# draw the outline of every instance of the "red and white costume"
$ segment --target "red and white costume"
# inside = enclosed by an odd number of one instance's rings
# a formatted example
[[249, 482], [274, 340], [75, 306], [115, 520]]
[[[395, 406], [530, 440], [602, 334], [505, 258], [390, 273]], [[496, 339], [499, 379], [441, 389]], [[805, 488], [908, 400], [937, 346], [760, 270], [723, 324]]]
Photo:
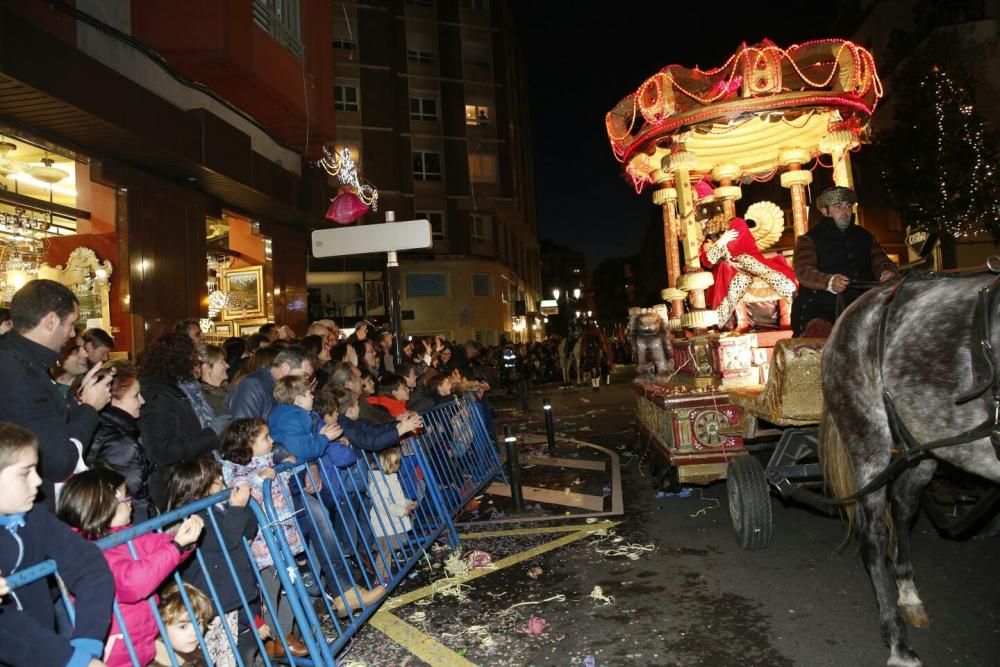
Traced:
[[737, 217], [730, 221], [728, 228], [737, 232], [737, 237], [724, 246], [718, 243], [703, 245], [700, 254], [701, 265], [713, 272], [714, 283], [705, 294], [710, 308], [718, 311], [720, 329], [725, 325], [756, 277], [766, 281], [781, 298], [790, 302], [797, 288], [794, 271], [781, 255], [765, 259], [744, 219]]

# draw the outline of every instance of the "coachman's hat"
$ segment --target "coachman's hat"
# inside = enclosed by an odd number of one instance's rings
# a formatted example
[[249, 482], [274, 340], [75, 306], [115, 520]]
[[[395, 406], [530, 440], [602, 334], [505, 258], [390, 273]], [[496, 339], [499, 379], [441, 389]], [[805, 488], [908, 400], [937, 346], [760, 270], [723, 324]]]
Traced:
[[818, 208], [822, 208], [839, 203], [849, 203], [854, 204], [858, 202], [858, 198], [856, 194], [852, 189], [841, 186], [833, 186], [825, 189], [816, 199], [816, 204]]

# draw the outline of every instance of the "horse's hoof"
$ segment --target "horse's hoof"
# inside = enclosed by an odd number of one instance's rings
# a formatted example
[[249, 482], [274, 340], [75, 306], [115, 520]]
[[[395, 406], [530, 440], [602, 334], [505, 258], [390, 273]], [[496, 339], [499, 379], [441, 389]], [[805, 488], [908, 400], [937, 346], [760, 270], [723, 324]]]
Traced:
[[897, 648], [891, 648], [890, 656], [887, 662], [887, 667], [922, 667], [923, 663], [916, 654], [907, 646], [904, 645]]
[[923, 605], [906, 605], [899, 607], [903, 620], [911, 627], [930, 627], [931, 620]]

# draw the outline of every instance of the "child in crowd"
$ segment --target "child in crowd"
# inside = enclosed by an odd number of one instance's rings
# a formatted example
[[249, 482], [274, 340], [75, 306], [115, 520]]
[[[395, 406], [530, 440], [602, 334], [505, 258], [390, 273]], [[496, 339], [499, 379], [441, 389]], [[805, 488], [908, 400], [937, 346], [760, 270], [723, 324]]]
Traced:
[[403, 548], [408, 541], [406, 533], [412, 529], [410, 514], [417, 508], [417, 503], [405, 496], [397, 474], [401, 464], [402, 458], [398, 448], [389, 448], [378, 453], [380, 468], [372, 468], [369, 486], [369, 492], [373, 505], [370, 511], [370, 521], [379, 549], [376, 565], [380, 577], [384, 580], [391, 579], [392, 553]]
[[[224, 482], [230, 487], [244, 483], [249, 485], [250, 493], [260, 505], [264, 506], [263, 486], [266, 479], [274, 480], [271, 490], [271, 498], [287, 543], [293, 555], [300, 555], [304, 550], [304, 543], [293, 516], [294, 508], [283, 491], [273, 468], [273, 442], [266, 421], [253, 418], [242, 418], [233, 421], [223, 433], [220, 449]], [[303, 657], [309, 653], [304, 643], [292, 635], [293, 618], [289, 602], [281, 592], [281, 587], [270, 551], [259, 531], [250, 547], [263, 581], [268, 610], [285, 634], [285, 639], [294, 657]], [[268, 643], [268, 655], [272, 658], [284, 657], [285, 649], [279, 640]], [[284, 472], [282, 476], [284, 485], [290, 485], [291, 472]], [[287, 457], [286, 461], [295, 462], [295, 457]]]
[[54, 603], [49, 589], [48, 578], [44, 577], [10, 592], [5, 583], [0, 583], [0, 661], [15, 667], [50, 665], [73, 667], [98, 666], [111, 617], [114, 586], [111, 574], [100, 550], [53, 517], [45, 506], [34, 502], [41, 482], [36, 470], [38, 461], [37, 440], [31, 432], [10, 423], [0, 422], [0, 574], [8, 576], [49, 559], [55, 560], [61, 578], [75, 597], [76, 623], [69, 637], [56, 632]]
[[[237, 640], [237, 650], [245, 662], [252, 661], [258, 649], [252, 631], [253, 623], [260, 627], [263, 623], [256, 620], [261, 605], [256, 580], [256, 564], [247, 557], [243, 541], [253, 541], [258, 535], [258, 523], [252, 511], [247, 507], [250, 496], [249, 486], [245, 484], [232, 489], [228, 505], [221, 502], [197, 514], [209, 527], [200, 544], [202, 566], [196, 559], [181, 566], [181, 574], [185, 582], [203, 590], [214, 590], [223, 616], [212, 619], [206, 632], [206, 640], [214, 663], [221, 667], [235, 664], [234, 654], [221, 623], [226, 623]], [[167, 484], [168, 509], [175, 509], [226, 490], [220, 464], [212, 458], [202, 457], [176, 465]], [[249, 616], [242, 605], [241, 592], [250, 608]], [[230, 562], [236, 577], [229, 571]], [[268, 634], [265, 627], [261, 632], [262, 636]], [[213, 523], [219, 526], [216, 532]]]
[[[175, 535], [168, 533], [149, 533], [137, 536], [130, 542], [135, 552], [134, 558], [128, 542], [106, 549], [103, 553], [114, 578], [116, 600], [133, 649], [140, 664], [148, 664], [155, 656], [155, 640], [158, 634], [158, 627], [148, 601], [165, 580], [191, 553], [202, 531], [203, 520], [193, 515], [182, 522]], [[73, 476], [62, 489], [58, 505], [59, 518], [74, 528], [86, 539], [96, 540], [129, 527], [131, 523], [131, 499], [127, 494], [125, 477], [110, 468], [96, 467]], [[133, 665], [117, 616], [105, 644], [104, 660], [111, 667]]]
[[353, 446], [363, 450], [376, 452], [389, 447], [397, 445], [400, 437], [416, 430], [422, 426], [421, 418], [418, 414], [410, 412], [402, 414], [400, 419], [394, 422], [383, 424], [377, 424], [360, 417], [360, 409], [358, 403], [358, 396], [353, 394], [353, 404], [350, 408], [345, 410], [342, 403], [337, 421], [343, 430], [344, 434]]
[[[361, 585], [355, 592], [352, 580], [333, 544], [335, 534], [342, 538], [348, 534], [337, 525], [343, 522], [349, 507], [344, 505], [344, 483], [341, 478], [341, 471], [354, 466], [357, 460], [356, 452], [342, 436], [342, 430], [337, 421], [337, 403], [327, 399], [323, 404], [324, 413], [322, 417], [313, 411], [315, 401], [309, 383], [302, 377], [287, 376], [277, 382], [274, 393], [277, 404], [269, 419], [272, 436], [299, 460], [319, 458], [322, 472], [315, 465], [311, 473], [303, 471], [303, 494], [292, 492], [296, 503], [307, 503], [315, 523], [306, 518], [299, 521], [306, 533], [318, 532], [319, 545], [311, 534], [306, 534], [319, 559], [329, 583], [337, 590], [345, 590], [344, 598], [352, 608], [373, 603], [385, 593], [384, 587], [378, 586], [370, 590]], [[326, 387], [320, 395], [332, 395], [348, 393], [334, 387]], [[344, 601], [337, 597], [335, 603], [339, 612], [346, 613]], [[350, 542], [339, 540], [345, 555], [350, 555]], [[314, 492], [317, 483], [320, 489], [319, 498]]]
[[434, 400], [436, 405], [453, 401], [452, 390], [452, 381], [450, 375], [442, 374], [438, 374], [430, 379], [427, 383], [430, 395]]
[[[158, 610], [166, 630], [167, 638], [180, 667], [207, 667], [208, 663], [199, 645], [196, 628], [204, 634], [208, 624], [215, 614], [210, 601], [207, 596], [194, 586], [184, 583], [184, 591], [189, 601], [193, 617], [185, 605], [179, 586], [170, 583], [161, 593]], [[159, 666], [172, 666], [170, 654], [162, 639], [157, 638], [156, 643], [156, 655], [153, 664]], [[212, 662], [218, 667], [218, 663]]]
[[381, 378], [375, 390], [375, 395], [368, 397], [368, 402], [385, 408], [394, 419], [408, 411], [407, 402], [410, 396], [410, 390], [405, 379], [397, 374], [388, 373]]

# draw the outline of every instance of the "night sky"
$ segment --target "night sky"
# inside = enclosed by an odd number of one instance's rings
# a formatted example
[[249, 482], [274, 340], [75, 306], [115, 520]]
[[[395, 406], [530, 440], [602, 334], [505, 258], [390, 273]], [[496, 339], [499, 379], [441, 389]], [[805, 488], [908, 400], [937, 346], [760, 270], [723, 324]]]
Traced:
[[[843, 36], [830, 33], [833, 20], [832, 3], [734, 3], [728, 12], [718, 3], [680, 2], [633, 3], [607, 2], [599, 5], [579, 2], [516, 0], [512, 3], [528, 77], [540, 237], [585, 253], [591, 271], [603, 259], [637, 253], [653, 209], [649, 188], [636, 195], [611, 151], [604, 129], [604, 114], [659, 69], [670, 64], [707, 69], [720, 66], [745, 41], [751, 45], [766, 37], [782, 47], [816, 38]], [[825, 9], [830, 12], [825, 20], [815, 20]]]

